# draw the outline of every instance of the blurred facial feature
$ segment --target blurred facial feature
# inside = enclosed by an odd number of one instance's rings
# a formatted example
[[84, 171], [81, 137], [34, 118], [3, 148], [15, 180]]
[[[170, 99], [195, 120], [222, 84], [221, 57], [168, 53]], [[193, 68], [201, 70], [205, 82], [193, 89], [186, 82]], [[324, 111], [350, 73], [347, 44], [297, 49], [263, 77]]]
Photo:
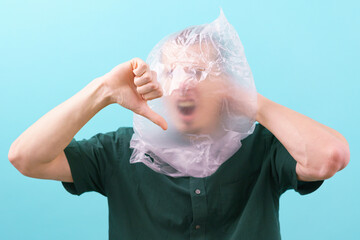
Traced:
[[[214, 132], [218, 129], [221, 117], [222, 101], [223, 91], [221, 81], [217, 76], [212, 75], [208, 65], [215, 59], [208, 58], [204, 58], [204, 49], [199, 49], [198, 45], [194, 45], [184, 48], [175, 44], [169, 43], [164, 46], [162, 58], [163, 68], [163, 73], [159, 76], [165, 92], [166, 103], [175, 126], [180, 132], [192, 134], [210, 134]], [[206, 52], [205, 56], [211, 56], [211, 52]], [[207, 48], [206, 51], [211, 51], [211, 48]]]

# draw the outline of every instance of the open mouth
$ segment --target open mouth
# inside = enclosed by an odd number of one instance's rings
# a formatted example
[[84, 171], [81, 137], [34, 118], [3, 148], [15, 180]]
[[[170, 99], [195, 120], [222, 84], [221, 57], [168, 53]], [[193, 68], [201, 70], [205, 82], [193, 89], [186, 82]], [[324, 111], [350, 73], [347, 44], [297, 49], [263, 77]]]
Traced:
[[177, 108], [181, 115], [182, 114], [184, 116], [190, 116], [194, 113], [196, 108], [195, 101], [193, 100], [185, 100], [183, 101], [178, 101]]

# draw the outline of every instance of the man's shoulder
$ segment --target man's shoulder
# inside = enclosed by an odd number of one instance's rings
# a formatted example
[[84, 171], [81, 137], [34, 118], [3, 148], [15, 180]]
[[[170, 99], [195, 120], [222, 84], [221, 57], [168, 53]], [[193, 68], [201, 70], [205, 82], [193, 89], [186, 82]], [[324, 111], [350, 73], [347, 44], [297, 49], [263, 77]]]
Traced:
[[268, 138], [272, 138], [274, 135], [266, 128], [261, 124], [260, 123], [256, 123], [255, 126], [255, 128], [252, 134], [247, 137], [242, 141], [245, 142], [252, 142], [254, 141], [256, 143], [260, 141], [261, 140], [265, 140], [265, 142]]
[[132, 127], [121, 127], [116, 130], [107, 132], [102, 132], [98, 133], [89, 139], [88, 140], [84, 139], [80, 141], [78, 141], [79, 144], [83, 144], [91, 146], [97, 146], [103, 148], [107, 148], [107, 149], [111, 148], [115, 149], [121, 147], [126, 147], [128, 148], [130, 144], [130, 141], [134, 132]]
[[130, 141], [134, 132], [134, 131], [132, 127], [121, 127], [116, 130], [104, 133], [100, 133], [99, 135], [100, 135], [103, 141], [103, 144], [109, 144], [125, 146], [129, 146]]
[[114, 134], [116, 134], [118, 136], [126, 137], [130, 137], [131, 139], [132, 134], [133, 136], [134, 131], [132, 127], [122, 127], [118, 128], [115, 132], [114, 130]]
[[134, 131], [132, 127], [121, 127], [116, 130], [108, 132], [96, 134], [101, 143], [100, 148], [103, 153], [109, 161], [108, 162], [114, 166], [118, 164], [122, 164], [126, 163], [127, 164], [130, 158], [132, 151], [130, 147], [130, 142], [133, 135]]
[[120, 140], [125, 141], [128, 139], [130, 140], [134, 132], [133, 128], [131, 127], [119, 127], [117, 130], [101, 133], [96, 134], [97, 137], [106, 138], [113, 141], [118, 141]]

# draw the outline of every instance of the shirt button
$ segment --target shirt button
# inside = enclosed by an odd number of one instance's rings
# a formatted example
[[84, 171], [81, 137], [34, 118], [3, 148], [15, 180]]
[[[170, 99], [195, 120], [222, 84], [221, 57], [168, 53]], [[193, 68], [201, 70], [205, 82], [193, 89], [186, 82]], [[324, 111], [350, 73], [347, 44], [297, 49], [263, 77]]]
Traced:
[[200, 189], [196, 189], [195, 192], [198, 196], [201, 192]]
[[196, 225], [195, 228], [196, 230], [200, 229], [200, 225]]

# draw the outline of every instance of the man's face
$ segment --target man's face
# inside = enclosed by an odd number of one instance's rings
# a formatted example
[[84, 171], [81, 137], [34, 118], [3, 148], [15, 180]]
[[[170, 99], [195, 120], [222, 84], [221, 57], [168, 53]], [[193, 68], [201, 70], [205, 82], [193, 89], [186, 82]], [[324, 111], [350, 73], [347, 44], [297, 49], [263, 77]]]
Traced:
[[224, 83], [219, 74], [214, 74], [213, 69], [209, 68], [210, 63], [214, 61], [215, 55], [212, 48], [201, 48], [195, 44], [186, 48], [172, 43], [166, 43], [163, 48], [162, 62], [164, 69], [160, 76], [162, 81], [165, 93], [165, 101], [175, 127], [182, 133], [195, 134], [211, 134], [219, 130], [224, 92]]

